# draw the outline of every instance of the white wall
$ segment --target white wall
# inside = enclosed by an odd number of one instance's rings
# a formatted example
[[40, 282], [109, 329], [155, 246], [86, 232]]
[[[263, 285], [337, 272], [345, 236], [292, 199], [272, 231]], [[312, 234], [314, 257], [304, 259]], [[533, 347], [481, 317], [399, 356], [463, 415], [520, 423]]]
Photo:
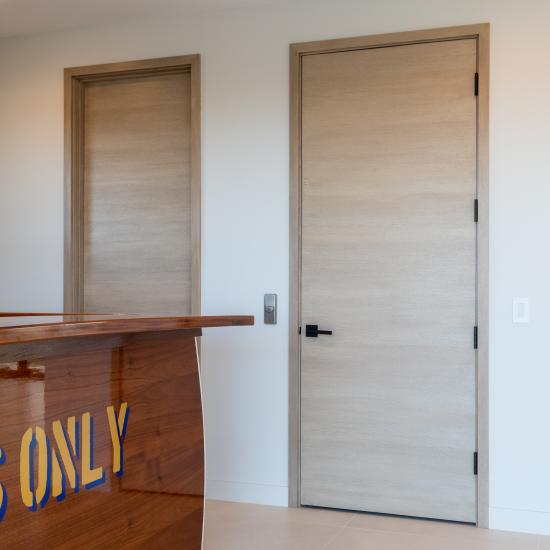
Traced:
[[[550, 31], [550, 4], [544, 0], [362, 0], [319, 0], [185, 18], [139, 21], [0, 41], [0, 309], [58, 309], [62, 306], [63, 67], [200, 52], [203, 61], [204, 135], [203, 171], [204, 245], [203, 301], [205, 314], [253, 313], [259, 321], [255, 328], [211, 330], [204, 336], [203, 359], [205, 377], [208, 491], [211, 496], [285, 505], [287, 486], [287, 438], [288, 98], [288, 44], [292, 42], [489, 21], [492, 25], [491, 98], [491, 526], [550, 533], [550, 353], [549, 349], [550, 309], [549, 259], [550, 141]], [[263, 292], [279, 292], [281, 308], [277, 327], [261, 324]], [[528, 325], [512, 325], [512, 296], [530, 296], [533, 321]]]

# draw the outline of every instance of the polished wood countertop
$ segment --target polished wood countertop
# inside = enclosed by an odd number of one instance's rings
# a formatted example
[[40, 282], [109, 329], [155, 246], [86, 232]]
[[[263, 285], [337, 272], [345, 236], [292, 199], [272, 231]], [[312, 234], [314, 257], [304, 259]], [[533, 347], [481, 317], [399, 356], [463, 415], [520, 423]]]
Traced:
[[254, 325], [254, 316], [167, 316], [114, 315], [66, 314], [0, 312], [0, 345], [23, 343], [64, 338], [112, 334], [124, 334], [209, 328]]

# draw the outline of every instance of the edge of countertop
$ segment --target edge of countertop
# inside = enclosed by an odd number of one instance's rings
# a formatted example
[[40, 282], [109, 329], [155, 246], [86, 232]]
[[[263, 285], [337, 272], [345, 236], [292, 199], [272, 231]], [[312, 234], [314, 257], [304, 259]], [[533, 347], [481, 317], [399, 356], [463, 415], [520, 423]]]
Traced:
[[114, 314], [110, 315], [88, 314], [62, 314], [48, 313], [8, 312], [4, 313], [0, 312], [0, 345], [23, 343], [35, 341], [75, 337], [162, 331], [225, 327], [248, 326], [254, 325], [254, 317], [249, 315], [201, 316], [159, 316]]

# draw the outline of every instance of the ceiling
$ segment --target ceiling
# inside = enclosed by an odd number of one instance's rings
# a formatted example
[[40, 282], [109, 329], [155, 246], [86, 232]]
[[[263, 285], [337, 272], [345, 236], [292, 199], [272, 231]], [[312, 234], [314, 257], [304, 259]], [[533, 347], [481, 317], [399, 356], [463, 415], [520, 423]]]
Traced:
[[97, 24], [126, 19], [175, 13], [195, 13], [269, 4], [285, 0], [0, 0], [0, 37], [51, 31]]

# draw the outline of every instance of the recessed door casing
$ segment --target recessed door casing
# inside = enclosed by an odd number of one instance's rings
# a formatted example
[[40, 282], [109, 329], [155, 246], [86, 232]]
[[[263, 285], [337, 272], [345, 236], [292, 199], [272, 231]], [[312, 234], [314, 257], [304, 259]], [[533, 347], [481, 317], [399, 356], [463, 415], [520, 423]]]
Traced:
[[201, 225], [200, 146], [201, 124], [200, 55], [187, 55], [69, 68], [65, 69], [65, 234], [64, 307], [66, 312], [132, 313], [162, 315], [200, 313], [200, 229]]

